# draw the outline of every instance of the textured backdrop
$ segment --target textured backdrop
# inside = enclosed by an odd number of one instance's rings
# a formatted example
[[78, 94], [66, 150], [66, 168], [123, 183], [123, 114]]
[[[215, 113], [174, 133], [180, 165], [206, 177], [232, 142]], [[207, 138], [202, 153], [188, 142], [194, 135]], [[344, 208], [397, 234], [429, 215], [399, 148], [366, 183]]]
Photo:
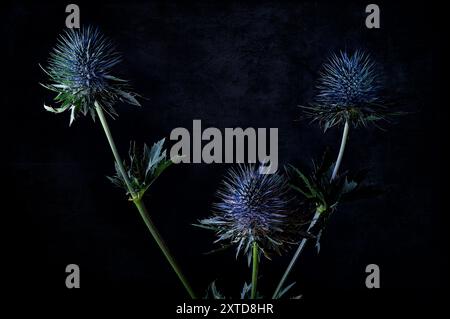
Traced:
[[[370, 168], [369, 181], [386, 186], [386, 193], [378, 198], [341, 206], [323, 236], [321, 253], [317, 256], [311, 246], [303, 256], [292, 277], [298, 283], [295, 289], [309, 300], [339, 296], [368, 298], [395, 295], [423, 298], [442, 285], [447, 259], [443, 246], [444, 228], [440, 200], [441, 125], [444, 109], [438, 95], [439, 38], [431, 8], [379, 2], [381, 10], [381, 30], [365, 29], [365, 4], [353, 2], [342, 4], [331, 2], [256, 2], [198, 3], [151, 1], [144, 3], [124, 1], [96, 5], [80, 2], [82, 25], [96, 25], [116, 43], [125, 58], [118, 71], [132, 80], [133, 87], [145, 97], [142, 108], [118, 105], [119, 119], [110, 123], [121, 153], [126, 154], [129, 139], [150, 143], [169, 135], [173, 128], [181, 126], [191, 130], [193, 119], [201, 119], [203, 127], [279, 127], [279, 166], [289, 163], [308, 165], [329, 146], [336, 153], [342, 130], [334, 128], [325, 134], [316, 126], [297, 120], [301, 113], [297, 105], [307, 103], [312, 99], [314, 83], [321, 65], [332, 51], [361, 48], [370, 52], [383, 67], [388, 93], [413, 113], [384, 126], [386, 132], [375, 128], [352, 130], [342, 168]], [[15, 2], [2, 11], [3, 50], [7, 57], [3, 64], [9, 72], [6, 92], [3, 96], [2, 121], [8, 189], [13, 191], [1, 212], [9, 220], [1, 225], [8, 231], [7, 251], [11, 253], [3, 262], [11, 267], [11, 278], [19, 289], [45, 288], [50, 291], [64, 291], [65, 265], [72, 263], [80, 264], [82, 288], [87, 289], [127, 291], [141, 288], [151, 295], [184, 297], [183, 290], [152, 241], [135, 209], [125, 200], [122, 190], [114, 188], [105, 177], [113, 173], [113, 160], [99, 124], [82, 117], [69, 129], [67, 114], [57, 116], [44, 111], [42, 104], [52, 96], [37, 84], [45, 80], [37, 63], [44, 63], [66, 21], [65, 4]], [[172, 166], [155, 184], [146, 201], [155, 222], [198, 292], [215, 279], [225, 294], [236, 296], [251, 274], [243, 258], [235, 262], [233, 251], [204, 256], [212, 247], [213, 234], [189, 225], [209, 214], [215, 190], [228, 165], [185, 164]], [[262, 264], [260, 286], [263, 291], [272, 291], [288, 260], [288, 255]], [[372, 292], [365, 288], [365, 265], [377, 263], [381, 269], [381, 290]], [[27, 273], [32, 270], [35, 275], [31, 285]]]

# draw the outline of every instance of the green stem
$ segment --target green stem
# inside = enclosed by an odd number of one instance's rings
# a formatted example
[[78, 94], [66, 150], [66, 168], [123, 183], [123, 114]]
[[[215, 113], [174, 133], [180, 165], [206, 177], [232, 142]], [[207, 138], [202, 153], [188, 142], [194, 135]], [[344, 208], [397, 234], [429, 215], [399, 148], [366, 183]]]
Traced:
[[346, 121], [344, 127], [339, 153], [334, 167], [331, 179], [332, 182], [334, 180], [336, 176], [338, 171], [341, 164], [345, 149], [349, 131], [349, 125], [348, 121]]
[[154, 239], [170, 264], [187, 291], [192, 299], [197, 298], [171, 253], [152, 221], [143, 201], [139, 195], [133, 189], [130, 182], [122, 161], [118, 152], [101, 106], [95, 101], [94, 105], [104, 131], [112, 151], [120, 172], [133, 201], [145, 223]]
[[[306, 237], [301, 240], [301, 241], [294, 255], [291, 260], [280, 281], [272, 297], [272, 299], [276, 299], [280, 298], [278, 296], [285, 283], [286, 280], [296, 262], [304, 248], [308, 239]], [[320, 211], [316, 209], [316, 212], [308, 228], [307, 232], [308, 232], [313, 228], [320, 216]]]
[[113, 154], [118, 167], [123, 179], [130, 194], [133, 199], [136, 197], [136, 194], [132, 187], [122, 161], [117, 149], [113, 138], [111, 133], [102, 108], [96, 100], [94, 103], [96, 111], [101, 123]]
[[170, 252], [166, 244], [159, 233], [152, 221], [144, 204], [142, 200], [138, 198], [133, 201], [138, 209], [140, 213], [142, 218], [147, 226], [154, 239], [175, 272], [192, 299], [197, 299], [193, 291], [186, 278], [182, 272], [176, 261]]
[[[280, 292], [283, 287], [288, 276], [299, 257], [303, 250], [308, 240], [305, 236], [301, 241], [296, 251], [283, 275], [271, 299], [277, 299]], [[337, 159], [333, 171], [332, 176], [330, 181], [332, 181], [336, 178], [339, 168], [341, 164], [345, 149], [349, 131], [349, 124], [347, 120], [345, 123], [339, 151]], [[308, 228], [307, 232], [310, 232], [315, 225], [324, 209], [317, 209], [313, 218]]]
[[259, 268], [259, 248], [257, 242], [255, 242], [257, 241], [253, 242], [252, 251], [252, 255], [253, 259], [252, 264], [253, 264], [252, 275], [251, 300], [256, 298], [257, 290], [258, 270]]

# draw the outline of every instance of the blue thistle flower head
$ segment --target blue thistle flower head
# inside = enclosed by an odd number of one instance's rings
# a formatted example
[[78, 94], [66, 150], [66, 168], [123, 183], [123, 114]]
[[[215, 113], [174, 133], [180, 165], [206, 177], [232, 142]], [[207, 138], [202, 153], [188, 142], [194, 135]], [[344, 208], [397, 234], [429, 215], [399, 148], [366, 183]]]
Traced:
[[82, 29], [68, 29], [61, 34], [55, 47], [51, 53], [47, 67], [42, 69], [49, 76], [50, 83], [42, 86], [57, 93], [55, 101], [61, 105], [56, 108], [44, 105], [46, 110], [56, 113], [60, 113], [69, 109], [71, 113], [70, 124], [80, 113], [84, 115], [90, 113], [95, 120], [95, 103], [99, 104], [103, 109], [111, 115], [116, 115], [113, 105], [119, 100], [133, 105], [141, 105], [135, 98], [136, 94], [129, 91], [129, 85], [126, 81], [111, 75], [112, 68], [122, 60], [116, 51], [111, 41], [104, 37], [96, 28], [88, 27]]
[[381, 120], [386, 120], [388, 115], [398, 115], [401, 113], [394, 113], [389, 111], [383, 104], [384, 102], [381, 93], [383, 88], [379, 69], [370, 55], [360, 50], [356, 50], [352, 54], [342, 50], [339, 54], [333, 54], [323, 66], [316, 88], [317, 92], [313, 103], [309, 106], [300, 106], [305, 110], [306, 116], [317, 122], [326, 130], [331, 127], [348, 122], [354, 126], [366, 125]]
[[233, 244], [237, 244], [237, 251], [236, 256], [243, 251], [247, 256], [251, 256], [251, 246], [255, 241], [264, 254], [268, 258], [268, 251], [274, 251], [280, 253], [290, 241], [294, 233], [294, 229], [296, 225], [295, 216], [287, 182], [283, 176], [276, 174], [261, 174], [258, 169], [252, 166], [240, 166], [236, 169], [230, 169], [217, 194], [219, 201], [214, 204], [214, 213], [212, 217], [199, 221], [201, 226], [215, 231], [218, 238], [215, 242], [229, 241]]
[[369, 55], [361, 51], [356, 51], [352, 54], [341, 51], [339, 55], [333, 54], [324, 66], [320, 74], [319, 82], [317, 86], [318, 92], [316, 99], [316, 103], [332, 107], [345, 108], [358, 107], [379, 102], [380, 79], [375, 64]]

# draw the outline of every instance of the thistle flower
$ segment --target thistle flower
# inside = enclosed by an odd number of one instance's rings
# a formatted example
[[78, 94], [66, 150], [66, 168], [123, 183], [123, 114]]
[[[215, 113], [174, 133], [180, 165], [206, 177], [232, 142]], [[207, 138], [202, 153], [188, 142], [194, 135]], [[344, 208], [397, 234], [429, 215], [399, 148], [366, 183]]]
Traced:
[[71, 113], [70, 120], [70, 125], [80, 113], [84, 115], [89, 113], [95, 121], [95, 103], [99, 104], [109, 115], [117, 115], [113, 107], [116, 102], [120, 101], [135, 105], [141, 105], [135, 98], [136, 94], [129, 91], [129, 86], [127, 82], [110, 74], [112, 68], [121, 61], [120, 55], [116, 52], [112, 43], [95, 28], [89, 27], [81, 29], [69, 29], [61, 34], [55, 47], [49, 58], [47, 68], [42, 68], [49, 77], [50, 83], [42, 86], [57, 93], [54, 99], [61, 106], [55, 107], [44, 105], [46, 110], [55, 113], [60, 113], [70, 109]]
[[[127, 176], [133, 190], [138, 198], [142, 197], [146, 191], [166, 168], [172, 164], [171, 160], [166, 158], [166, 150], [162, 149], [165, 139], [162, 139], [149, 148], [145, 143], [142, 149], [137, 147], [135, 142], [130, 143], [129, 158], [130, 160], [128, 164], [125, 160], [123, 164], [125, 168]], [[113, 184], [126, 190], [128, 195], [130, 193], [128, 189], [117, 162], [115, 162], [116, 173], [113, 177], [108, 177]]]
[[215, 242], [229, 241], [233, 244], [238, 244], [236, 256], [242, 251], [247, 254], [250, 261], [252, 243], [256, 243], [265, 256], [269, 257], [267, 251], [272, 250], [279, 254], [290, 241], [290, 237], [296, 224], [294, 220], [294, 212], [291, 207], [292, 198], [288, 194], [289, 188], [285, 178], [276, 174], [260, 174], [258, 169], [252, 166], [239, 166], [239, 168], [230, 170], [217, 194], [219, 199], [214, 205], [214, 216], [200, 221], [200, 226], [214, 230], [219, 238]]
[[50, 78], [51, 83], [43, 86], [57, 93], [55, 100], [61, 104], [59, 107], [55, 108], [44, 105], [45, 109], [51, 112], [60, 113], [68, 109], [71, 110], [70, 125], [79, 113], [86, 115], [89, 111], [94, 121], [97, 114], [114, 157], [116, 170], [116, 175], [110, 178], [113, 183], [126, 189], [127, 193], [139, 212], [151, 235], [191, 298], [195, 300], [196, 296], [190, 285], [153, 222], [142, 198], [143, 194], [164, 169], [171, 163], [162, 149], [163, 139], [156, 144], [149, 150], [146, 145], [140, 154], [133, 143], [130, 152], [130, 166], [126, 169], [126, 163], [122, 161], [105, 116], [104, 111], [112, 115], [116, 114], [113, 106], [115, 102], [122, 101], [130, 104], [139, 105], [135, 98], [136, 94], [129, 92], [127, 82], [111, 75], [109, 71], [121, 60], [110, 41], [101, 35], [98, 30], [89, 27], [81, 30], [71, 29], [60, 36], [58, 43], [51, 54], [47, 70], [43, 69]]
[[317, 86], [317, 94], [312, 105], [308, 107], [302, 106], [306, 111], [306, 115], [323, 126], [325, 130], [336, 125], [348, 122], [354, 126], [365, 125], [369, 122], [373, 122], [386, 119], [386, 115], [393, 114], [388, 112], [387, 108], [382, 105], [383, 101], [380, 95], [382, 87], [381, 82], [381, 75], [376, 64], [369, 54], [357, 50], [352, 53], [342, 52], [332, 55], [324, 65], [319, 78]]

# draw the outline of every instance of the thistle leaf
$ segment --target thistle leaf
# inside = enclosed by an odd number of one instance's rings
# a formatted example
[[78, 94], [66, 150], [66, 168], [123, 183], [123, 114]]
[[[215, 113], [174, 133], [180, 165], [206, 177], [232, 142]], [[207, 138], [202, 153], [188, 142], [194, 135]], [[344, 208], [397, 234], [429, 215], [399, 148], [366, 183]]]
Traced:
[[226, 299], [222, 293], [217, 289], [216, 285], [216, 281], [213, 281], [208, 287], [206, 294], [206, 299], [210, 299], [210, 294], [212, 297], [212, 299]]
[[[138, 196], [142, 197], [148, 189], [164, 170], [168, 168], [172, 163], [172, 161], [166, 159], [166, 150], [162, 149], [165, 138], [154, 144], [150, 150], [144, 143], [143, 149], [136, 147], [136, 143], [132, 142], [130, 143], [129, 156], [129, 163], [125, 161], [123, 164], [127, 172], [128, 178], [131, 182], [134, 191]], [[129, 193], [118, 166], [116, 164], [116, 172], [115, 176], [109, 178], [114, 185], [122, 187]]]
[[63, 107], [57, 108], [53, 108], [55, 107], [48, 106], [44, 104], [44, 109], [50, 112], [55, 113], [61, 113], [68, 109], [69, 107], [69, 105]]
[[[320, 220], [326, 221], [331, 214], [335, 211], [341, 202], [346, 202], [365, 198], [379, 194], [379, 190], [371, 185], [364, 185], [364, 180], [367, 174], [366, 170], [353, 173], [346, 171], [340, 173], [337, 178], [333, 179], [330, 178], [334, 163], [330, 161], [327, 153], [322, 158], [318, 165], [314, 164], [314, 168], [309, 178], [299, 170], [291, 165], [287, 168], [290, 178], [290, 187], [304, 196], [306, 204], [313, 208], [316, 211], [320, 210], [321, 216], [325, 216]], [[317, 251], [320, 252], [320, 240], [325, 223], [322, 223], [318, 234], [315, 238]], [[305, 186], [309, 188], [305, 191]], [[302, 237], [308, 237], [303, 235]]]
[[145, 173], [146, 177], [149, 173], [153, 175], [158, 166], [160, 162], [166, 158], [166, 152], [161, 150], [165, 139], [163, 138], [152, 146], [152, 147], [148, 153], [148, 162], [147, 167]]
[[245, 282], [243, 287], [241, 291], [240, 298], [241, 299], [249, 299], [250, 297], [251, 290], [252, 288], [252, 284], [250, 283], [248, 284]]
[[281, 299], [293, 286], [297, 283], [295, 282], [294, 282], [290, 284], [286, 287], [279, 291], [279, 292], [275, 297], [274, 295], [274, 299]]

